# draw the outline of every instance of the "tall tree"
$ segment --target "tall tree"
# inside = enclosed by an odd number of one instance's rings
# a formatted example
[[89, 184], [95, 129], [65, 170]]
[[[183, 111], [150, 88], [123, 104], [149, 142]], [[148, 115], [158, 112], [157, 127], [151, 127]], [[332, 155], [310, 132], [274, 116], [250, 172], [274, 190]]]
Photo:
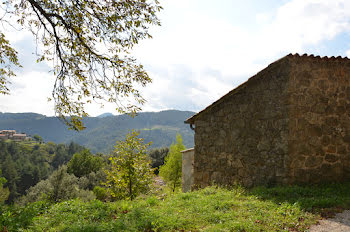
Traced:
[[[140, 109], [139, 104], [143, 104], [144, 100], [135, 85], [144, 86], [151, 81], [144, 69], [130, 54], [130, 50], [142, 39], [151, 38], [148, 29], [150, 25], [161, 25], [156, 15], [161, 9], [158, 0], [59, 0], [5, 0], [1, 6], [5, 14], [0, 17], [0, 22], [10, 22], [11, 18], [17, 17], [18, 27], [27, 28], [33, 33], [42, 51], [37, 51], [38, 62], [47, 61], [54, 64], [53, 70], [56, 78], [52, 93], [52, 98], [55, 103], [55, 111], [72, 129], [80, 130], [84, 128], [81, 121], [82, 117], [87, 116], [84, 105], [93, 101], [101, 104], [105, 101], [115, 103], [117, 111], [122, 113], [129, 112], [134, 113]], [[8, 93], [8, 78], [14, 74], [10, 66], [19, 66], [17, 53], [6, 39], [4, 34], [0, 32], [0, 63], [9, 64], [4, 68], [0, 68], [0, 93]]]
[[181, 151], [186, 149], [187, 148], [183, 145], [183, 141], [182, 138], [180, 134], [176, 134], [176, 143], [171, 145], [168, 155], [166, 156], [164, 165], [160, 167], [159, 175], [161, 176], [172, 189], [174, 193], [176, 187], [177, 187], [181, 185], [182, 168], [182, 156]]
[[113, 198], [120, 199], [127, 198], [132, 200], [141, 193], [146, 192], [149, 188], [152, 181], [153, 174], [153, 170], [150, 165], [150, 162], [147, 156], [147, 149], [150, 145], [150, 143], [146, 144], [143, 143], [143, 139], [138, 137], [139, 133], [132, 130], [126, 137], [125, 141], [118, 141], [115, 147], [116, 156], [110, 158], [111, 164], [111, 168], [106, 170], [107, 177], [107, 181], [105, 184], [109, 189]]

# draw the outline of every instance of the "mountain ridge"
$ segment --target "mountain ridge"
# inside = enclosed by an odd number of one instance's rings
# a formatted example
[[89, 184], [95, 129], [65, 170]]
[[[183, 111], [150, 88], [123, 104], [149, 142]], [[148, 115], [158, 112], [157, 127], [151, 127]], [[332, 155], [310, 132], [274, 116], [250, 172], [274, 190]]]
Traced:
[[175, 140], [176, 132], [182, 135], [184, 143], [187, 147], [192, 147], [194, 143], [193, 140], [194, 133], [189, 126], [184, 124], [184, 121], [195, 113], [190, 111], [167, 110], [158, 112], [143, 112], [139, 113], [133, 118], [125, 114], [105, 117], [88, 117], [83, 120], [86, 129], [80, 132], [70, 130], [59, 118], [47, 116], [35, 113], [0, 113], [0, 130], [5, 129], [13, 129], [19, 132], [26, 133], [29, 135], [39, 134], [45, 141], [52, 141], [56, 143], [67, 143], [73, 141], [89, 148], [94, 152], [100, 152], [107, 153], [113, 150], [116, 140], [124, 139], [126, 134], [132, 129], [140, 131], [140, 137], [144, 138], [145, 142], [153, 141], [152, 148], [170, 146]]

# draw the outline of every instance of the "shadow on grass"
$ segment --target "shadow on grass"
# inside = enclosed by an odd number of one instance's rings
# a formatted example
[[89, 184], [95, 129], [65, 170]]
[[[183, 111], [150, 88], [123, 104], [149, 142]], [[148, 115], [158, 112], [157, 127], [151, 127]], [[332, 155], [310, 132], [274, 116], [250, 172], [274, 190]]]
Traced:
[[342, 211], [344, 209], [350, 209], [350, 181], [345, 183], [323, 184], [318, 185], [300, 186], [287, 186], [265, 187], [260, 186], [249, 190], [249, 195], [253, 195], [261, 199], [266, 200], [270, 200], [278, 204], [285, 202], [292, 204], [298, 204], [300, 207], [302, 209], [309, 212], [319, 212], [323, 216], [331, 216], [336, 212]]

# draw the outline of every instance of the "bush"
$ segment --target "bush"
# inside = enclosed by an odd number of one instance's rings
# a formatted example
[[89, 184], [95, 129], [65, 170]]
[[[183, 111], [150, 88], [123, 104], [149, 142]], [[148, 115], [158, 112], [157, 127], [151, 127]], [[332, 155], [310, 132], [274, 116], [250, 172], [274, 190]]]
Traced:
[[75, 198], [79, 198], [83, 200], [90, 200], [95, 198], [94, 194], [90, 191], [79, 188], [80, 179], [73, 175], [67, 173], [67, 167], [62, 165], [59, 169], [54, 172], [48, 179], [41, 181], [36, 185], [30, 188], [25, 196], [21, 197], [17, 203], [23, 205], [40, 200], [48, 200], [53, 202], [57, 202], [61, 201]]
[[88, 149], [84, 149], [84, 150], [78, 153], [74, 154], [74, 155], [67, 165], [67, 169], [68, 173], [73, 173], [76, 177], [80, 177], [85, 176], [93, 172], [96, 172], [100, 170], [103, 166], [103, 158], [98, 156], [93, 155]]
[[93, 193], [95, 194], [96, 198], [97, 199], [102, 201], [106, 201], [107, 200], [109, 196], [107, 190], [104, 188], [99, 186], [95, 186], [93, 189]]
[[0, 205], [0, 231], [23, 231], [19, 229], [26, 228], [33, 223], [35, 217], [44, 213], [48, 210], [51, 205], [49, 201], [40, 201], [31, 203], [24, 207], [15, 205], [10, 206], [6, 205]]

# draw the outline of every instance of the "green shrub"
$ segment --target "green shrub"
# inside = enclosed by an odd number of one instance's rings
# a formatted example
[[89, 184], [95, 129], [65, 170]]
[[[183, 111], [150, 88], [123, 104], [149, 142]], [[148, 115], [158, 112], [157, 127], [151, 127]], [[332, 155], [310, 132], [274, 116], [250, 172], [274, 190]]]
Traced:
[[59, 202], [65, 200], [77, 198], [88, 201], [96, 198], [91, 191], [82, 189], [79, 186], [80, 179], [72, 174], [67, 174], [67, 166], [62, 166], [54, 172], [48, 179], [40, 181], [39, 183], [32, 187], [28, 190], [26, 195], [20, 198], [17, 202], [22, 205], [33, 202], [46, 199], [55, 202]]
[[0, 205], [0, 230], [3, 230], [5, 228], [9, 231], [18, 231], [19, 229], [23, 229], [33, 224], [34, 218], [40, 215], [45, 213], [50, 207], [51, 203], [47, 201], [40, 201], [28, 204], [24, 207], [25, 206], [11, 205], [12, 206], [4, 205]]
[[102, 187], [99, 186], [95, 186], [93, 189], [93, 193], [95, 194], [96, 198], [97, 199], [102, 201], [106, 201], [108, 198], [108, 194], [106, 189]]

